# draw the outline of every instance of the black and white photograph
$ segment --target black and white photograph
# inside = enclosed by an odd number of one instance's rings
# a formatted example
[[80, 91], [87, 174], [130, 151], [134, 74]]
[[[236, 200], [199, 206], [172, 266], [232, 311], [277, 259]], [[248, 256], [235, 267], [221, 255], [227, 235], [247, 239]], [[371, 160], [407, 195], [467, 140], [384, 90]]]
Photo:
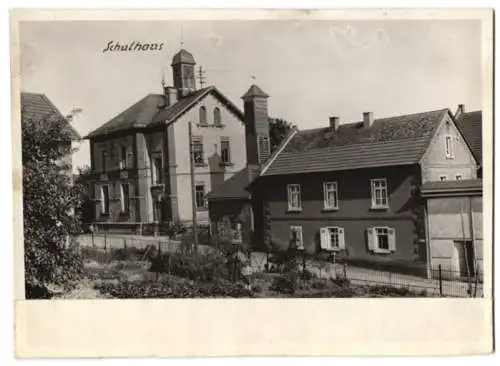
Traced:
[[27, 300], [217, 299], [237, 298], [251, 301], [274, 298], [286, 303], [291, 298], [351, 299], [426, 298], [437, 300], [491, 298], [492, 246], [492, 133], [492, 113], [485, 66], [484, 21], [494, 15], [486, 10], [479, 17], [351, 18], [347, 17], [251, 19], [82, 20], [20, 20], [17, 24], [19, 75], [19, 118], [12, 126], [19, 129], [22, 184], [22, 279], [17, 279]]

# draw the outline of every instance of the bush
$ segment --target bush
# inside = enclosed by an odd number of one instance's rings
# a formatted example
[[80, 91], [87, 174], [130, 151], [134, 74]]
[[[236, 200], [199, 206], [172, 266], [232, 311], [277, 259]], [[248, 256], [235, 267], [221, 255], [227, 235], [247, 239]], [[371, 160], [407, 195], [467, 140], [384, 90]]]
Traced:
[[297, 289], [296, 276], [290, 275], [284, 275], [275, 278], [269, 289], [272, 291], [278, 292], [279, 293], [293, 295]]
[[224, 281], [219, 281], [208, 283], [197, 283], [190, 281], [169, 277], [158, 282], [150, 281], [132, 282], [124, 281], [117, 284], [107, 283], [96, 284], [95, 289], [106, 295], [110, 295], [116, 298], [126, 299], [135, 298], [198, 298], [202, 297], [215, 298], [227, 297], [232, 298], [253, 297], [253, 293], [240, 284], [236, 284]]
[[409, 288], [404, 287], [400, 288], [389, 286], [380, 285], [377, 285], [373, 286], [369, 286], [368, 289], [368, 293], [372, 295], [377, 295], [389, 297], [399, 297], [416, 296], [416, 294], [410, 291]]

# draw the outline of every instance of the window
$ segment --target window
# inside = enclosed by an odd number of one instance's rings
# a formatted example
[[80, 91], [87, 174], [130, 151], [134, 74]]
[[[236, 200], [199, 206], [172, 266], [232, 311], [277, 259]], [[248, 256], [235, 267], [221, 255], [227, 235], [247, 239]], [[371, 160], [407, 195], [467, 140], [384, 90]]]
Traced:
[[128, 160], [127, 147], [125, 146], [121, 146], [120, 149], [120, 163], [119, 165], [122, 170], [127, 168], [128, 167], [127, 158]]
[[101, 213], [104, 214], [108, 214], [109, 212], [109, 189], [108, 185], [102, 185], [100, 191], [101, 189]]
[[107, 151], [103, 150], [102, 152], [101, 150], [101, 167], [102, 172], [106, 172], [107, 155]]
[[214, 125], [219, 126], [221, 125], [221, 113], [219, 108], [217, 106], [215, 109], [214, 107], [213, 115], [214, 121]]
[[321, 248], [325, 250], [333, 251], [337, 251], [345, 249], [345, 245], [344, 232], [343, 228], [335, 227], [325, 227], [320, 229], [320, 240]]
[[229, 164], [231, 161], [230, 150], [230, 145], [229, 138], [222, 137], [221, 140], [221, 157], [222, 163], [227, 164]]
[[195, 193], [196, 207], [197, 209], [204, 208], [205, 206], [205, 202], [204, 198], [205, 192], [205, 188], [204, 183], [197, 183], [195, 186]]
[[151, 156], [152, 174], [152, 178], [153, 184], [162, 184], [163, 177], [162, 176], [162, 158], [160, 154], [155, 154]]
[[199, 110], [199, 121], [200, 125], [207, 125], [207, 114], [206, 109], [203, 105]]
[[122, 189], [120, 190], [121, 196], [121, 212], [124, 213], [128, 214], [129, 212], [130, 207], [129, 203], [130, 198], [129, 185], [128, 183], [122, 183], [120, 188]]
[[337, 182], [324, 182], [323, 186], [324, 192], [324, 209], [329, 210], [334, 209], [338, 209], [338, 195]]
[[288, 210], [291, 211], [297, 211], [302, 209], [301, 202], [301, 198], [300, 185], [298, 184], [290, 184], [287, 186], [288, 194]]
[[452, 136], [450, 135], [446, 135], [445, 138], [445, 152], [446, 158], [450, 159], [454, 157], [453, 152], [453, 143]]
[[456, 180], [462, 180], [462, 175], [461, 174], [457, 174], [456, 176]]
[[368, 243], [369, 250], [375, 253], [388, 254], [396, 251], [395, 229], [387, 227], [375, 227], [367, 229]]
[[387, 208], [388, 205], [387, 183], [386, 179], [371, 179], [372, 208]]
[[263, 163], [266, 162], [270, 155], [270, 146], [269, 137], [267, 136], [259, 135], [257, 141], [258, 145], [258, 149], [259, 163]]
[[198, 165], [203, 165], [204, 163], [204, 155], [202, 137], [198, 136], [194, 136], [192, 141], [193, 159], [194, 163]]
[[302, 227], [300, 226], [291, 226], [290, 229], [290, 244], [292, 247], [296, 247], [298, 249], [304, 249], [303, 238], [302, 231]]
[[447, 176], [445, 175], [440, 175], [440, 181], [446, 181], [447, 180]]

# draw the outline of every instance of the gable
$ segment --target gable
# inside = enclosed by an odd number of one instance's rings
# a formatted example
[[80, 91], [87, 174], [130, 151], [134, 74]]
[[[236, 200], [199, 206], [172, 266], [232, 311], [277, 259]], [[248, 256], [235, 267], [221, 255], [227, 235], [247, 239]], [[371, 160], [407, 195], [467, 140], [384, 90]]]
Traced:
[[[421, 160], [421, 164], [445, 164], [449, 165], [472, 164], [477, 164], [469, 146], [454, 122], [450, 114], [448, 112], [444, 117], [437, 128]], [[446, 158], [446, 136], [451, 136], [453, 144], [452, 150], [453, 154], [453, 158]]]

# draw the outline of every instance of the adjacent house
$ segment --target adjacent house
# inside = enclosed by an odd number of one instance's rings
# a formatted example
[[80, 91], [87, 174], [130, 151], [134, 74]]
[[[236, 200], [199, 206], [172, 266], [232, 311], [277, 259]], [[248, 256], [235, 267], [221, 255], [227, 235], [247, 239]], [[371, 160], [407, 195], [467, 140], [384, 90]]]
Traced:
[[386, 118], [375, 119], [371, 112], [364, 113], [362, 122], [341, 124], [338, 118], [332, 116], [328, 127], [297, 132], [268, 166], [263, 169], [258, 180], [254, 181], [252, 192], [259, 195], [267, 208], [265, 221], [269, 222], [270, 244], [275, 248], [287, 248], [293, 243], [307, 252], [332, 251], [351, 262], [408, 271], [413, 269], [418, 272], [426, 268], [429, 243], [426, 237], [425, 214], [424, 204], [419, 192], [421, 185], [427, 182], [476, 179], [476, 161], [473, 154], [448, 109]]
[[43, 123], [46, 121], [52, 121], [63, 120], [67, 122], [65, 125], [69, 132], [70, 139], [65, 144], [65, 149], [68, 153], [65, 158], [64, 162], [72, 166], [72, 156], [71, 152], [73, 148], [76, 148], [81, 138], [79, 134], [69, 122], [68, 117], [64, 116], [59, 110], [45, 94], [41, 93], [21, 92], [21, 119], [29, 119]]
[[[245, 130], [242, 112], [214, 86], [197, 89], [194, 77], [195, 59], [188, 51], [181, 49], [172, 59], [173, 86], [163, 86], [163, 94], [149, 94], [139, 101], [86, 136], [90, 140], [91, 158], [91, 178], [95, 201], [95, 223], [98, 228], [108, 230], [141, 231], [145, 225], [162, 225], [168, 223], [189, 223], [193, 215], [190, 174], [191, 150], [194, 164], [196, 218], [201, 222], [209, 223], [205, 194], [216, 188], [243, 168], [246, 162]], [[189, 128], [190, 123], [193, 128], [190, 135]]]
[[[331, 117], [328, 127], [292, 132], [269, 160], [252, 170], [248, 167], [208, 196], [212, 220], [218, 224], [232, 221], [241, 223], [248, 245], [276, 250], [285, 250], [294, 245], [310, 254], [332, 253], [353, 263], [422, 274], [429, 271], [430, 244], [426, 216], [426, 200], [420, 194], [420, 188], [428, 182], [463, 181], [475, 180], [477, 176], [477, 161], [448, 108], [434, 111], [376, 119], [371, 112], [364, 113], [362, 122], [341, 124], [339, 118]], [[245, 108], [245, 116], [252, 116]]]

